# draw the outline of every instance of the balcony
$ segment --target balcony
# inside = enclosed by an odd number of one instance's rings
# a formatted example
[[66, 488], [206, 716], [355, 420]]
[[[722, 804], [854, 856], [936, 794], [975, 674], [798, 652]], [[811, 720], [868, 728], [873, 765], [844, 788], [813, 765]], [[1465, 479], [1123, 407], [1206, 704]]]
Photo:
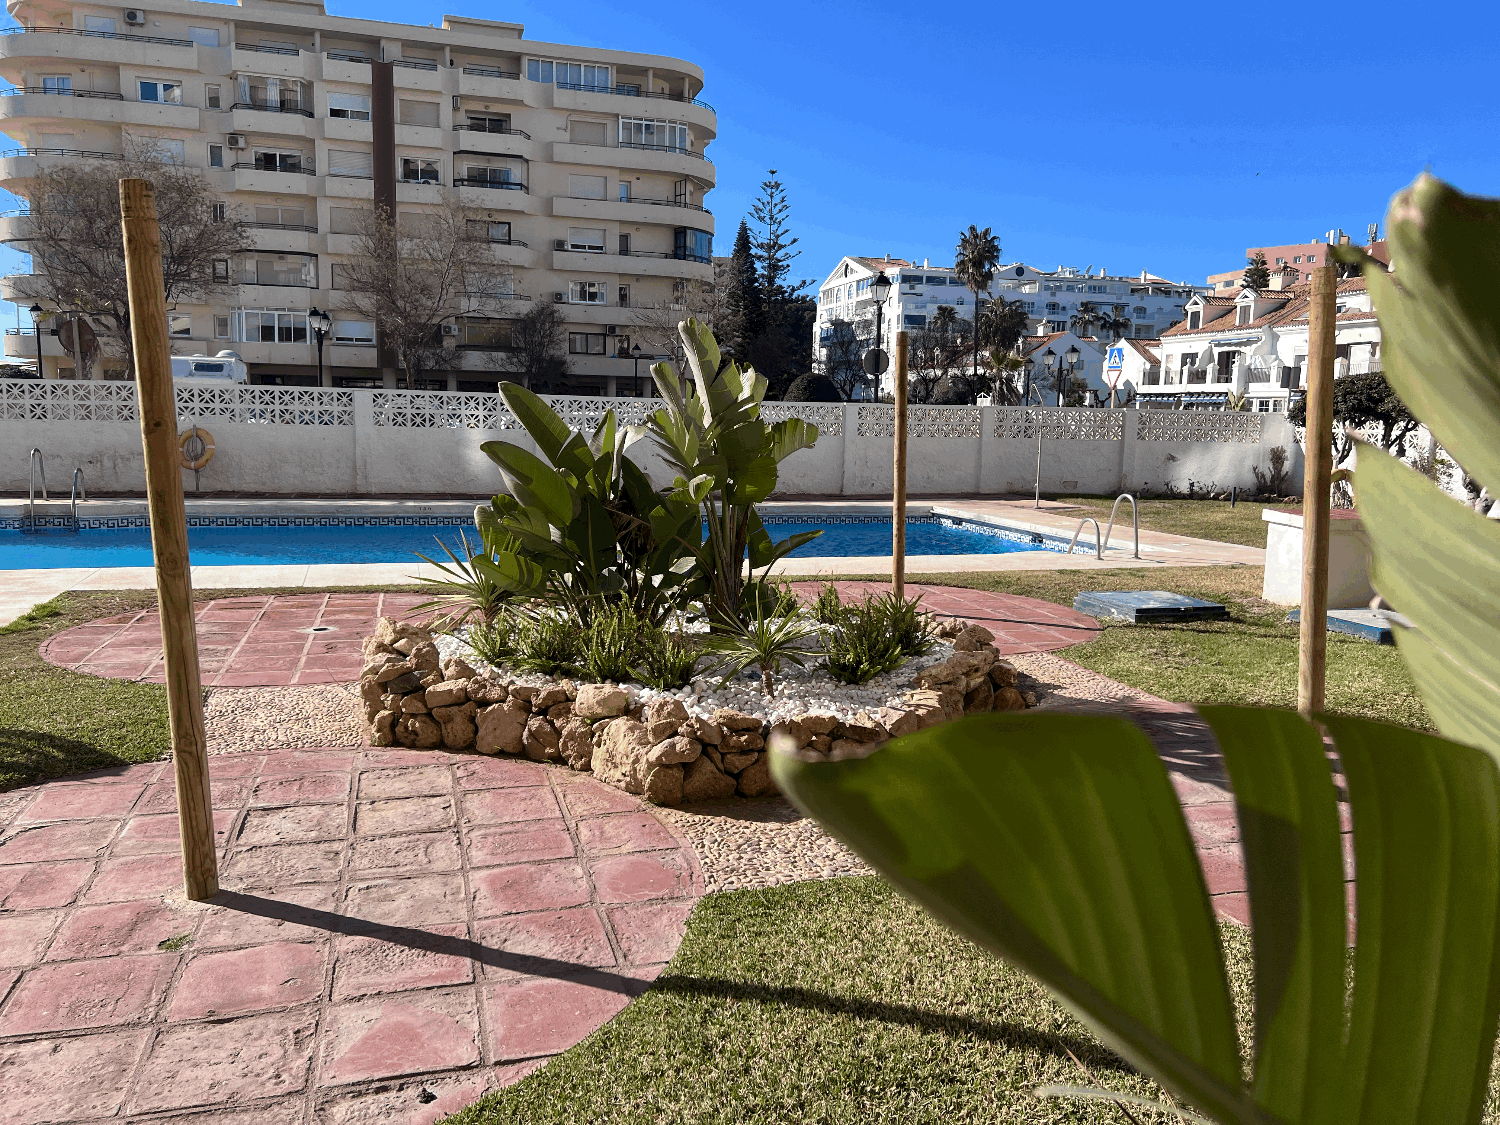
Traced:
[[509, 80], [519, 80], [521, 76], [518, 72], [509, 72], [500, 68], [483, 66], [466, 66], [461, 68], [461, 74]]
[[119, 33], [106, 33], [67, 28], [33, 27], [0, 28], [0, 60], [35, 60], [42, 65], [65, 60], [114, 66], [159, 67], [187, 71], [197, 70], [195, 45], [188, 40]]
[[30, 88], [0, 91], [0, 116], [9, 121], [48, 121], [91, 122], [113, 127], [126, 126], [197, 130], [200, 112], [197, 108], [178, 104], [127, 100], [115, 93], [80, 91], [65, 92]]
[[517, 129], [467, 125], [454, 125], [452, 131], [472, 134], [489, 134], [494, 135], [517, 136], [529, 141], [532, 139], [529, 133]]
[[641, 251], [624, 254], [561, 249], [553, 248], [551, 269], [559, 273], [602, 273], [643, 277], [693, 278], [712, 280], [712, 263], [664, 252]]
[[556, 87], [561, 89], [597, 93], [613, 94], [619, 96], [666, 100], [694, 105], [715, 112], [714, 107], [708, 103], [699, 99], [670, 93], [643, 91], [639, 85], [631, 84], [604, 86], [557, 82]]
[[716, 172], [712, 161], [700, 153], [668, 146], [638, 146], [626, 143], [613, 143], [600, 146], [557, 141], [552, 143], [552, 158], [555, 163], [656, 172], [689, 178], [706, 190], [714, 185]]
[[0, 183], [34, 178], [45, 167], [55, 164], [60, 160], [81, 158], [118, 161], [123, 159], [121, 154], [99, 151], [44, 147], [15, 149], [0, 151]]
[[529, 190], [524, 183], [506, 181], [501, 181], [479, 178], [454, 178], [452, 182], [455, 187], [468, 187], [497, 190], [518, 191], [529, 194]]
[[690, 124], [703, 137], [711, 140], [716, 135], [717, 123], [716, 113], [711, 105], [698, 99], [689, 99], [682, 96], [647, 92], [634, 85], [619, 85], [611, 87], [564, 83], [557, 83], [554, 95], [554, 106], [559, 109], [632, 116], [669, 117]]
[[305, 160], [297, 163], [272, 167], [252, 162], [237, 162], [231, 165], [233, 169], [239, 171], [246, 170], [262, 172], [274, 175], [316, 175], [315, 168], [311, 161]]
[[231, 111], [246, 110], [273, 113], [298, 115], [302, 117], [311, 119], [315, 116], [312, 111], [298, 106], [290, 106], [278, 104], [250, 102], [237, 102], [230, 106]]
[[101, 99], [119, 101], [123, 100], [122, 93], [49, 88], [50, 87], [18, 87], [7, 90], [0, 90], [0, 96], [8, 97], [22, 94]]
[[292, 232], [303, 232], [313, 234], [318, 233], [318, 227], [314, 225], [295, 225], [265, 222], [248, 222], [244, 224], [248, 229], [257, 230]]

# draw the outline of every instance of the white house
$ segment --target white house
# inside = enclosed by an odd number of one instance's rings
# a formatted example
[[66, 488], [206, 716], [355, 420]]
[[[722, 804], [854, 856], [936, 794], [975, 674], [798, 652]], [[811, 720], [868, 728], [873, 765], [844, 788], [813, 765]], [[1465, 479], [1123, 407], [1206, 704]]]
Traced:
[[[1105, 347], [1094, 337], [1083, 337], [1072, 331], [1057, 331], [1041, 336], [1026, 337], [1020, 348], [1021, 358], [1030, 365], [1026, 376], [1041, 393], [1042, 406], [1058, 406], [1060, 393], [1078, 390], [1080, 386], [1092, 392], [1108, 395], [1108, 385], [1104, 377]], [[1078, 351], [1078, 362], [1070, 366], [1067, 361], [1068, 352], [1074, 348]], [[1052, 365], [1047, 362], [1048, 351], [1055, 357]]]
[[[1251, 409], [1266, 412], [1285, 412], [1289, 399], [1305, 388], [1305, 365], [1308, 352], [1310, 284], [1290, 282], [1291, 274], [1273, 275], [1271, 287], [1262, 291], [1243, 287], [1235, 296], [1197, 296], [1185, 305], [1186, 321], [1163, 333], [1159, 345], [1160, 367], [1137, 385], [1143, 408], [1223, 408], [1231, 392], [1247, 396]], [[1339, 281], [1336, 294], [1335, 377], [1380, 369], [1381, 331], [1362, 277]]]
[[1160, 359], [1154, 348], [1158, 341], [1147, 341], [1131, 338], [1123, 338], [1107, 345], [1105, 352], [1104, 380], [1115, 392], [1117, 403], [1123, 403], [1132, 390], [1137, 390], [1155, 375], [1159, 377]]

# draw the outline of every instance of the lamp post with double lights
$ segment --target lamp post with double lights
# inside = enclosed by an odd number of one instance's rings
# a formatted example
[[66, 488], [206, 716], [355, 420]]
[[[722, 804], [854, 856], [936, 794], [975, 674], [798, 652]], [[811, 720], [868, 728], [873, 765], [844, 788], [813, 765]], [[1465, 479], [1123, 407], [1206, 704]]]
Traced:
[[41, 331], [38, 318], [46, 312], [39, 304], [34, 303], [28, 310], [32, 317], [34, 333], [36, 340], [37, 370], [37, 379], [44, 378], [42, 363], [42, 354]]
[[883, 306], [892, 287], [892, 282], [882, 270], [871, 281], [870, 288], [875, 305], [875, 329], [873, 346], [865, 354], [862, 360], [863, 371], [875, 379], [875, 398], [879, 398], [879, 378], [886, 370], [889, 364], [889, 358], [881, 347]]
[[639, 383], [639, 363], [642, 359], [653, 360], [659, 358], [654, 354], [644, 354], [638, 342], [631, 347], [630, 355], [635, 365], [632, 387], [633, 395], [641, 398]]
[[[1057, 406], [1061, 408], [1064, 404], [1065, 391], [1072, 373], [1076, 368], [1081, 357], [1081, 351], [1073, 344], [1064, 355], [1065, 366], [1057, 374]], [[1059, 358], [1050, 347], [1044, 352], [1042, 357], [1049, 374], [1053, 373]]]
[[325, 336], [331, 328], [331, 318], [325, 313], [313, 306], [308, 315], [309, 325], [314, 334], [316, 342], [318, 375], [317, 384], [320, 387], [324, 386], [323, 350]]

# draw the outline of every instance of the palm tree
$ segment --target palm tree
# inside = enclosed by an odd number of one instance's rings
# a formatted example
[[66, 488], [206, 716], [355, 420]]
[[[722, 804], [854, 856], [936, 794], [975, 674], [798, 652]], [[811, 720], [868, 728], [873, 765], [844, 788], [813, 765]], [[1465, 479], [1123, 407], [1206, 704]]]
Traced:
[[994, 235], [989, 227], [980, 230], [972, 223], [966, 232], [962, 232], [956, 251], [955, 274], [974, 294], [973, 369], [977, 373], [979, 368], [980, 328], [979, 314], [981, 294], [987, 292], [992, 282], [1000, 259], [1001, 249], [998, 237]]
[[1101, 314], [1096, 304], [1090, 301], [1084, 301], [1079, 303], [1076, 309], [1068, 321], [1068, 328], [1081, 337], [1088, 335], [1091, 327], [1101, 319]]
[[1097, 318], [1101, 331], [1105, 332], [1110, 334], [1112, 341], [1117, 342], [1131, 330], [1132, 320], [1124, 315], [1124, 306], [1116, 305], [1112, 310], [1099, 313]]

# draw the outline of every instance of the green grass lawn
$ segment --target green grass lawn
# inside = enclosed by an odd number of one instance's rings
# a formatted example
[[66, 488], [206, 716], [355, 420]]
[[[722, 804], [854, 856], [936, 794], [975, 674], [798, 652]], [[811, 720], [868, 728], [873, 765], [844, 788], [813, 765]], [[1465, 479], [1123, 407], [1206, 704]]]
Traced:
[[[1114, 1105], [1036, 1100], [1031, 1092], [1041, 1084], [1072, 1083], [1159, 1097], [1156, 1086], [1133, 1072], [1029, 978], [950, 931], [874, 876], [796, 883], [767, 891], [732, 892], [708, 897], [694, 910], [680, 951], [654, 987], [603, 1028], [520, 1083], [448, 1119], [450, 1125], [540, 1125], [555, 1122], [745, 1123], [1124, 1122]], [[1230, 972], [1242, 1014], [1249, 1006], [1250, 946], [1245, 930], [1222, 926]], [[1069, 1051], [1092, 1073], [1087, 1079]], [[1166, 1120], [1146, 1112], [1142, 1121]]]
[[[1233, 506], [1227, 501], [1174, 499], [1140, 499], [1139, 504], [1141, 529], [1257, 547], [1265, 547], [1266, 533], [1261, 514], [1265, 504], [1242, 501]], [[1078, 506], [1079, 516], [1092, 515], [1105, 526], [1115, 497], [1070, 496], [1052, 498], [1058, 502]], [[1112, 542], [1120, 543], [1119, 533], [1123, 529], [1128, 544], [1131, 527], [1129, 503], [1121, 503]]]

